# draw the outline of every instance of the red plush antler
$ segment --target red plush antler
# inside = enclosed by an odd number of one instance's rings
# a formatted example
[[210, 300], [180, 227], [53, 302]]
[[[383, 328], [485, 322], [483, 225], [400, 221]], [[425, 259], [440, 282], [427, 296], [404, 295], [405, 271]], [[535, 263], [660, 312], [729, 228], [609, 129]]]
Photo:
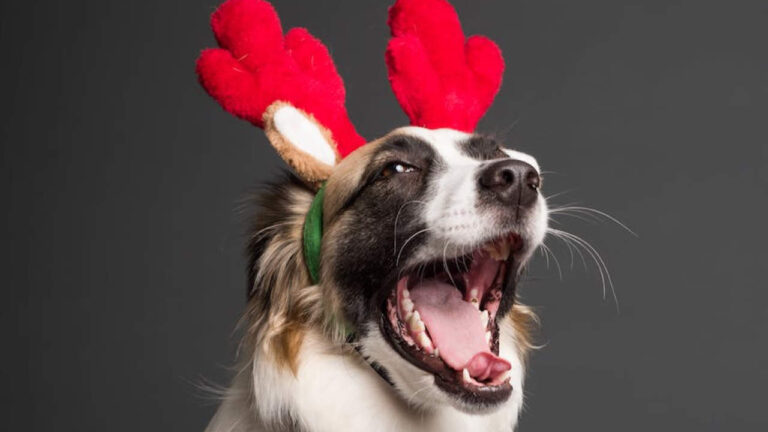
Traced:
[[345, 105], [345, 89], [326, 47], [303, 28], [293, 28], [284, 37], [279, 19], [272, 6], [264, 0], [227, 0], [212, 16], [211, 25], [221, 49], [204, 50], [197, 62], [197, 70], [201, 83], [208, 93], [218, 101], [225, 110], [264, 129], [266, 109], [276, 102], [284, 102], [306, 112], [318, 122], [323, 135], [330, 131], [331, 145], [335, 142], [339, 155], [343, 157], [365, 143], [365, 139], [358, 134], [348, 117]]
[[450, 128], [470, 132], [474, 130], [478, 121], [488, 109], [500, 87], [504, 68], [504, 62], [499, 48], [494, 42], [484, 36], [472, 36], [466, 40], [457, 15], [451, 4], [444, 0], [398, 0], [389, 10], [389, 24], [392, 35], [386, 54], [390, 83], [397, 99], [413, 125], [431, 128]]

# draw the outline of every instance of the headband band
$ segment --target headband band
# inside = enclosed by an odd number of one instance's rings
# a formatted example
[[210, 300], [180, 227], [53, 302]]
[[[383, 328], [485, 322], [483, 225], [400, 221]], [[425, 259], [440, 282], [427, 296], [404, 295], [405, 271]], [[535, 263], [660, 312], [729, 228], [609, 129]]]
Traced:
[[323, 203], [324, 199], [325, 183], [324, 183], [317, 192], [313, 200], [308, 213], [305, 219], [303, 231], [303, 248], [305, 263], [310, 275], [311, 280], [316, 285], [319, 281], [319, 275], [320, 259], [323, 229]]

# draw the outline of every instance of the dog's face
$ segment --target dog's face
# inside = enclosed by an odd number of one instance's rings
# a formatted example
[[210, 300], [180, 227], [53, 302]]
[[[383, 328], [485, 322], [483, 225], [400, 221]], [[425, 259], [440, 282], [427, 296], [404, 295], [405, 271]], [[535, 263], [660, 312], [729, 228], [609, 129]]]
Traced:
[[516, 283], [525, 263], [544, 238], [548, 220], [546, 201], [540, 193], [541, 179], [537, 162], [531, 156], [502, 148], [496, 140], [446, 129], [434, 130], [407, 126], [367, 145], [345, 158], [335, 169], [326, 186], [325, 217], [326, 229], [322, 254], [322, 281], [335, 289], [344, 315], [357, 329], [362, 352], [382, 369], [408, 402], [424, 406], [448, 404], [467, 412], [484, 412], [502, 405], [521, 383], [521, 360], [505, 320], [514, 304]]

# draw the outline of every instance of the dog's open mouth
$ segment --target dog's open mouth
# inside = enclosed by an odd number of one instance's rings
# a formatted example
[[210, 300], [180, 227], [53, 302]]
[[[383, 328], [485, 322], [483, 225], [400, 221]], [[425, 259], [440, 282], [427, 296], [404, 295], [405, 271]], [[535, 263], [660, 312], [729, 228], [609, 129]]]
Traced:
[[514, 267], [514, 252], [522, 248], [522, 240], [517, 234], [509, 234], [486, 244], [461, 257], [418, 265], [408, 274], [399, 280], [386, 302], [386, 313], [381, 325], [391, 343], [405, 359], [420, 368], [435, 375], [437, 385], [469, 402], [487, 404], [506, 400], [511, 393], [509, 374], [512, 364], [499, 356], [499, 330], [496, 317], [502, 297], [503, 288]]

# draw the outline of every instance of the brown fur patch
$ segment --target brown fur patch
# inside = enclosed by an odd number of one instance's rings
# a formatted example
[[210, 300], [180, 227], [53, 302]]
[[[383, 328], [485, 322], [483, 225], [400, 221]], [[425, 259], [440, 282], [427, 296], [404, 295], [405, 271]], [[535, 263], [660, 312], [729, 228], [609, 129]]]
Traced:
[[508, 315], [515, 331], [515, 341], [517, 346], [517, 350], [520, 355], [525, 364], [531, 351], [537, 347], [533, 344], [533, 334], [538, 327], [539, 322], [539, 318], [531, 308], [525, 305], [516, 302]]
[[257, 351], [269, 356], [279, 365], [287, 367], [296, 372], [298, 354], [305, 329], [321, 318], [322, 295], [319, 288], [311, 283], [304, 263], [302, 251], [302, 236], [304, 219], [315, 194], [297, 181], [262, 197], [260, 205], [261, 211], [257, 216], [249, 246], [251, 250], [260, 249], [258, 260], [252, 262], [250, 298], [244, 318], [245, 332], [243, 347], [247, 363]]
[[330, 226], [334, 218], [342, 206], [360, 185], [366, 169], [371, 159], [375, 152], [384, 141], [384, 138], [371, 142], [351, 153], [338, 164], [334, 170], [326, 185], [326, 191], [324, 207], [324, 223], [326, 227]]
[[[295, 171], [305, 181], [318, 187], [320, 183], [330, 177], [335, 167], [324, 163], [298, 148], [295, 144], [288, 141], [277, 129], [274, 122], [274, 116], [277, 111], [287, 106], [292, 106], [289, 102], [277, 101], [270, 105], [265, 111], [263, 118], [265, 134], [272, 145], [280, 155]], [[335, 141], [333, 141], [331, 132], [314, 119], [312, 115], [294, 107], [316, 126], [325, 140], [329, 143], [336, 157], [337, 163], [340, 159]]]

